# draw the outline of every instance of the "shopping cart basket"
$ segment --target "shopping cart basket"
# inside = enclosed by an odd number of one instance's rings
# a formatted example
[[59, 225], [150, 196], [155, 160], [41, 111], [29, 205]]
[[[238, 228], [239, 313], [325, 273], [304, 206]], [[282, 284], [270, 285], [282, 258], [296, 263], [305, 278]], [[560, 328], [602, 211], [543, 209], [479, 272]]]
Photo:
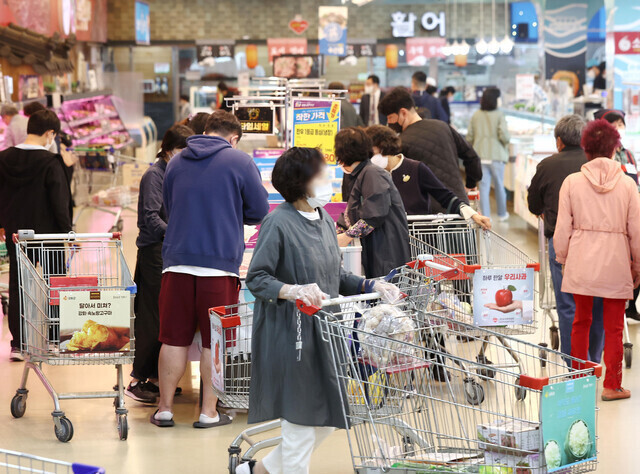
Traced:
[[74, 202], [77, 208], [73, 223], [74, 228], [86, 209], [92, 208], [114, 216], [109, 232], [122, 231], [123, 225], [122, 212], [126, 210], [136, 212], [136, 202], [138, 194], [138, 190], [124, 179], [123, 169], [127, 166], [131, 166], [137, 163], [136, 158], [129, 157], [110, 150], [106, 153], [102, 151], [75, 149], [81, 154], [75, 168], [73, 182], [74, 196]]
[[64, 462], [18, 452], [0, 449], [0, 468], [0, 472], [7, 474], [21, 474], [25, 473], [48, 474], [105, 474], [105, 469], [84, 464]]
[[[412, 309], [410, 300], [401, 306], [404, 315], [417, 323], [413, 328], [403, 330], [404, 334], [373, 335], [357, 323], [359, 316], [375, 305], [376, 301], [364, 302], [358, 298], [343, 298], [323, 302], [323, 308], [308, 307], [298, 302], [300, 310], [321, 320], [324, 340], [330, 345], [337, 380], [343, 388], [345, 420], [351, 428], [348, 437], [355, 472], [371, 474], [384, 472], [401, 473], [469, 472], [492, 473], [498, 472], [547, 473], [541, 432], [541, 396], [545, 386], [593, 375], [600, 376], [602, 370], [599, 365], [574, 359], [582, 369], [576, 370], [567, 367], [563, 354], [547, 349], [545, 366], [540, 365], [539, 346], [488, 330], [479, 329], [447, 316], [446, 312], [415, 314], [421, 311]], [[441, 363], [437, 352], [421, 344], [425, 334], [444, 328], [453, 335], [479, 334], [469, 342], [456, 342], [455, 355], [463, 364], [447, 368], [453, 372], [446, 382], [437, 382], [430, 376], [434, 367]], [[488, 343], [487, 352], [499, 362], [506, 356], [503, 349], [492, 342], [501, 337], [521, 361], [522, 371], [491, 367], [466, 357], [475, 353], [473, 346]], [[461, 403], [469, 386], [463, 381], [472, 374], [463, 370], [464, 365], [475, 372], [495, 370], [482, 406]], [[597, 466], [595, 436], [590, 436], [579, 453], [573, 452], [575, 464], [566, 467], [562, 472], [571, 473], [594, 471]], [[511, 437], [491, 436], [492, 430], [506, 434], [504, 427], [521, 427], [531, 435], [526, 446], [511, 442]], [[595, 434], [595, 395], [591, 413], [594, 421], [587, 426], [587, 434]], [[586, 379], [595, 390], [595, 379]]]
[[[6, 238], [5, 234], [4, 229], [0, 229], [0, 274], [8, 274], [9, 270], [9, 256], [7, 251], [6, 242]], [[3, 313], [8, 318], [8, 283], [0, 283], [0, 301]]]
[[[120, 439], [126, 439], [128, 434], [127, 413], [124, 402], [123, 365], [132, 363], [135, 350], [133, 300], [137, 290], [123, 256], [120, 234], [36, 234], [32, 231], [22, 230], [13, 236], [16, 243], [19, 280], [21, 327], [21, 350], [26, 358], [21, 384], [11, 402], [11, 413], [17, 419], [25, 414], [28, 391], [26, 387], [29, 371], [33, 370], [52, 397], [54, 404], [53, 417], [56, 437], [64, 443], [73, 437], [73, 425], [60, 408], [60, 400], [90, 398], [114, 398]], [[43, 363], [50, 365], [115, 365], [117, 370], [117, 390], [81, 393], [57, 393], [41, 368]]]

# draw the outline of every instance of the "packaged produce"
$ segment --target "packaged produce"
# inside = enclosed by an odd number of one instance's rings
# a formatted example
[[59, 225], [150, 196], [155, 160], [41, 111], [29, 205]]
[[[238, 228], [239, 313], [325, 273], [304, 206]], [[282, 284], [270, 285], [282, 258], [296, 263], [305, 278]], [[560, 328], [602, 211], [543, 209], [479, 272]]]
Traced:
[[505, 474], [530, 474], [543, 472], [544, 464], [542, 455], [537, 453], [520, 456], [516, 455], [497, 452], [486, 451], [484, 461], [486, 465], [480, 467], [479, 474], [492, 474], [496, 473]]
[[524, 421], [512, 420], [497, 420], [492, 423], [478, 425], [478, 439], [485, 443], [479, 443], [481, 449], [492, 449], [487, 444], [528, 451], [539, 451], [541, 441], [539, 425], [537, 424]]
[[403, 343], [414, 343], [415, 323], [398, 308], [391, 305], [382, 304], [363, 311], [361, 320], [358, 328], [366, 333], [359, 336], [361, 340], [360, 351], [363, 358], [377, 367], [384, 367], [391, 363], [402, 363], [413, 357], [413, 350]]
[[473, 312], [471, 304], [467, 302], [461, 302], [459, 298], [455, 293], [448, 291], [444, 291], [437, 295], [433, 308], [434, 310], [445, 309], [447, 312], [446, 316], [457, 321], [469, 324], [473, 324]]

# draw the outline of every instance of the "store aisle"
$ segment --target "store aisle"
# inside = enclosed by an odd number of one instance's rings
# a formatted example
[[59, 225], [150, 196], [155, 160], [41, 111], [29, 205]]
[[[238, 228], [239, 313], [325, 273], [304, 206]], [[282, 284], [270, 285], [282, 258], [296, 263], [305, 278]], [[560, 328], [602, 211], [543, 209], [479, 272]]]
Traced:
[[[71, 443], [63, 444], [55, 439], [51, 417], [52, 405], [47, 393], [37, 379], [32, 377], [28, 385], [30, 390], [26, 414], [21, 420], [12, 419], [9, 410], [9, 404], [21, 377], [22, 363], [8, 363], [9, 345], [6, 322], [3, 321], [0, 348], [0, 424], [0, 447], [58, 459], [95, 464], [106, 468], [107, 473], [153, 473], [198, 472], [226, 473], [228, 444], [246, 425], [246, 415], [239, 415], [232, 425], [210, 430], [194, 430], [191, 425], [198, 415], [196, 391], [184, 385], [185, 393], [176, 399], [176, 428], [160, 429], [147, 422], [153, 409], [126, 399], [131, 416], [129, 441], [122, 442], [118, 440], [113, 409], [109, 400], [84, 401], [66, 401], [61, 404], [74, 425], [75, 435]], [[637, 473], [636, 455], [620, 440], [636, 439], [640, 420], [640, 361], [633, 368], [624, 372], [624, 385], [634, 393], [631, 400], [606, 404], [599, 401], [599, 473]], [[105, 389], [114, 383], [115, 371], [112, 367], [90, 366], [73, 366], [69, 367], [45, 367], [56, 389], [81, 391]], [[327, 440], [313, 457], [311, 472], [345, 474], [352, 472], [351, 463], [345, 432], [337, 432]], [[518, 217], [512, 216], [508, 223], [496, 224], [495, 230], [531, 255], [537, 252], [536, 234]], [[130, 214], [124, 216], [125, 230], [124, 235], [125, 253], [132, 268], [135, 262], [135, 217]], [[79, 229], [91, 231], [102, 231], [110, 225], [111, 216], [88, 211], [81, 220]], [[632, 342], [640, 344], [637, 323], [630, 323]], [[530, 337], [531, 342], [540, 342], [541, 334]], [[192, 385], [197, 386], [195, 378]]]

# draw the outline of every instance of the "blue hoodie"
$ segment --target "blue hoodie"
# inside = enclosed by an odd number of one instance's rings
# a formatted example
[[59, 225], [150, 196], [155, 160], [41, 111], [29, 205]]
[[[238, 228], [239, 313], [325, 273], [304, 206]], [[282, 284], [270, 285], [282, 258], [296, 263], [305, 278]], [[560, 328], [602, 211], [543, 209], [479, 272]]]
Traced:
[[269, 211], [268, 194], [262, 183], [261, 177], [256, 165], [246, 153], [232, 148], [229, 142], [219, 136], [197, 135], [187, 138], [187, 148], [171, 159], [167, 166], [163, 186], [163, 199], [168, 221], [162, 252], [164, 268], [179, 265], [198, 266], [226, 271], [238, 274], [244, 251], [244, 224], [257, 225]]

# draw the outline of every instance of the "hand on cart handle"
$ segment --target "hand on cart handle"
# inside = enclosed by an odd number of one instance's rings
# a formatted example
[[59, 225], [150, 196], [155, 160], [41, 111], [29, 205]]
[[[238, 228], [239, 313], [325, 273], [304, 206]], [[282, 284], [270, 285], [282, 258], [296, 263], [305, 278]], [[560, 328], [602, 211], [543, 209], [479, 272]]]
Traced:
[[310, 316], [313, 316], [323, 308], [345, 304], [350, 304], [380, 299], [382, 295], [378, 293], [368, 293], [364, 294], [344, 297], [340, 297], [329, 299], [323, 299], [319, 305], [310, 305], [299, 299], [295, 301], [297, 308], [302, 312]]
[[394, 304], [408, 295], [402, 293], [398, 287], [385, 278], [381, 280], [365, 280], [365, 289], [364, 293], [379, 293], [382, 301], [389, 304]]
[[479, 226], [484, 230], [491, 230], [492, 225], [491, 223], [491, 219], [478, 213], [477, 213], [473, 215], [471, 219]]
[[301, 285], [286, 285], [282, 288], [281, 293], [282, 299], [301, 301], [306, 305], [319, 306], [321, 305], [323, 300], [328, 299], [329, 295], [323, 292], [315, 282], [311, 284]]

